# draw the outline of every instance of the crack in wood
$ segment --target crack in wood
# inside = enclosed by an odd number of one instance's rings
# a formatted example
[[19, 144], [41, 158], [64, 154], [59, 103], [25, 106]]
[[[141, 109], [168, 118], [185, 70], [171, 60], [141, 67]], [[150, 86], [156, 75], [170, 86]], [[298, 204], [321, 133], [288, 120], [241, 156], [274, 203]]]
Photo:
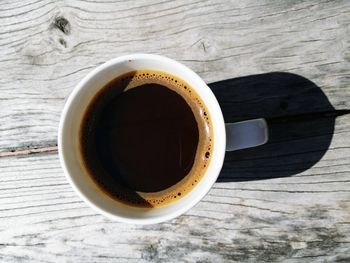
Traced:
[[348, 114], [350, 114], [350, 110], [346, 109], [341, 109], [343, 110], [326, 111], [309, 113], [295, 115], [283, 116], [271, 118], [267, 118], [266, 120], [270, 123], [278, 123], [282, 122], [282, 123], [299, 121], [314, 120], [318, 118], [334, 118]]

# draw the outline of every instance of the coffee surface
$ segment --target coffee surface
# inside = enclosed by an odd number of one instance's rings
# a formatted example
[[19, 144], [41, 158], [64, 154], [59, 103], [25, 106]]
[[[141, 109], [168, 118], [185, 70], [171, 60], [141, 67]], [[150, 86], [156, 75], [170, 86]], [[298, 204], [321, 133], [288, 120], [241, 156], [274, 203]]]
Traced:
[[82, 159], [88, 174], [98, 186], [102, 190], [115, 200], [129, 205], [141, 207], [155, 207], [164, 205], [182, 197], [196, 185], [206, 170], [210, 160], [212, 147], [211, 134], [212, 130], [208, 113], [203, 103], [195, 92], [187, 83], [167, 73], [146, 71], [134, 71], [120, 76], [109, 83], [93, 98], [84, 115], [80, 133], [80, 145]]

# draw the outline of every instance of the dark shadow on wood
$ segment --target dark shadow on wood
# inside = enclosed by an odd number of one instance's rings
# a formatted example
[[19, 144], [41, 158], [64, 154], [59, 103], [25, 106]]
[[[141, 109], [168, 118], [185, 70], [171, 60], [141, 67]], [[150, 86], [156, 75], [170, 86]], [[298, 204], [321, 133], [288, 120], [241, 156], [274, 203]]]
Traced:
[[233, 122], [263, 117], [268, 121], [270, 135], [268, 143], [259, 147], [226, 153], [225, 160], [218, 182], [247, 181], [292, 176], [307, 170], [318, 162], [329, 148], [333, 135], [336, 116], [348, 113], [350, 111], [336, 111], [320, 88], [309, 80], [296, 74], [277, 72], [230, 79], [209, 84], [220, 104], [226, 122]]

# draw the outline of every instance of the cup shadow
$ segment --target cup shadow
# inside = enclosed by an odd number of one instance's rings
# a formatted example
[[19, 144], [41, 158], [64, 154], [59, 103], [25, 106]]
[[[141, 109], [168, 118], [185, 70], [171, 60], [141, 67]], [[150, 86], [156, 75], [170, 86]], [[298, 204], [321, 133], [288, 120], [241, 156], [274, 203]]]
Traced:
[[209, 84], [220, 105], [226, 122], [234, 122], [262, 117], [266, 119], [269, 127], [269, 140], [267, 144], [258, 147], [231, 152], [227, 152], [222, 170], [217, 181], [222, 182], [232, 182], [258, 180], [292, 176], [307, 170], [319, 161], [328, 149], [332, 139], [336, 117], [345, 113], [334, 108], [320, 88], [314, 83], [303, 77], [295, 74], [280, 72], [269, 73], [229, 79]]

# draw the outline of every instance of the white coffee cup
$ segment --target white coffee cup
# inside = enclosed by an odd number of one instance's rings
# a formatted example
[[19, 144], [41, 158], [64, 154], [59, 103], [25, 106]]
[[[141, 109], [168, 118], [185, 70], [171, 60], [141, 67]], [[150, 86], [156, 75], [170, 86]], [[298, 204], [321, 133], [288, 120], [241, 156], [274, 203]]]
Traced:
[[[84, 201], [100, 213], [112, 219], [122, 222], [140, 224], [150, 224], [162, 222], [176, 217], [184, 213], [198, 203], [206, 194], [216, 181], [222, 167], [226, 150], [236, 150], [260, 145], [266, 143], [268, 136], [268, 129], [264, 119], [256, 119], [237, 123], [225, 124], [222, 112], [215, 96], [205, 82], [192, 70], [178, 62], [163, 56], [147, 54], [134, 54], [115, 58], [97, 67], [78, 83], [66, 102], [61, 116], [58, 134], [58, 144], [60, 161], [64, 171], [71, 185]], [[106, 84], [113, 79], [122, 74], [131, 71], [144, 69], [161, 71], [174, 75], [187, 82], [200, 96], [209, 111], [211, 118], [213, 130], [213, 146], [211, 160], [205, 174], [193, 190], [182, 198], [163, 207], [155, 208], [139, 208], [126, 205], [114, 200], [100, 190], [87, 173], [82, 162], [79, 149], [79, 129], [84, 112], [94, 95]]]

